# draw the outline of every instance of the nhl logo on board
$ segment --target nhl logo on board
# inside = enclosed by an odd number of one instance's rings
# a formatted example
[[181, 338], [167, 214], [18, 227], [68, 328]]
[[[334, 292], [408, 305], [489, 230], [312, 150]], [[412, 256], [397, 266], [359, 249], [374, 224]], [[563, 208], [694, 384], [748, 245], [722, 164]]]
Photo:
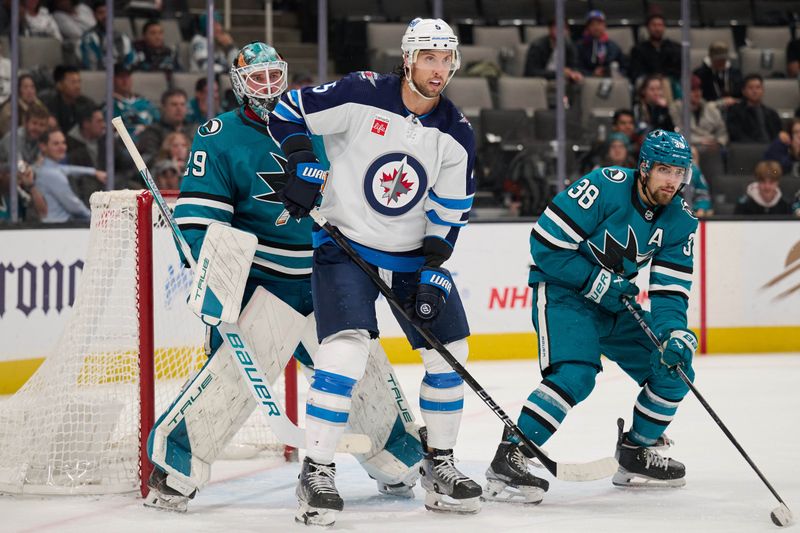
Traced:
[[424, 195], [428, 185], [428, 179], [424, 168], [417, 159], [407, 153], [397, 152], [391, 152], [380, 156], [370, 164], [365, 174], [363, 192], [368, 203], [376, 212], [389, 216], [399, 216], [409, 211], [420, 202]]
[[387, 119], [380, 117], [376, 117], [373, 121], [371, 129], [371, 133], [376, 134], [380, 136], [385, 136], [389, 123]]

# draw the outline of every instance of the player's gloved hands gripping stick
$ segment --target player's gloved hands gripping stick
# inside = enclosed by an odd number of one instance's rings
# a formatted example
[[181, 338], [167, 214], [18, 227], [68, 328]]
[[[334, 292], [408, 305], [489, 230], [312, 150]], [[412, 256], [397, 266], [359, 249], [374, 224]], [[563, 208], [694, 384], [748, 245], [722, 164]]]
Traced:
[[622, 276], [614, 273], [607, 269], [596, 266], [583, 288], [580, 291], [582, 295], [612, 313], [618, 313], [626, 309], [621, 298], [635, 298], [639, 292], [639, 288], [633, 283], [626, 279]]
[[416, 296], [406, 306], [406, 311], [414, 322], [420, 326], [426, 328], [430, 326], [444, 307], [453, 285], [451, 274], [448, 270], [440, 267], [424, 266], [418, 272]]
[[698, 346], [698, 342], [694, 333], [690, 331], [678, 329], [671, 332], [670, 336], [663, 342], [660, 349], [655, 349], [651, 354], [651, 368], [655, 374], [663, 377], [668, 374], [671, 377], [676, 379], [679, 377], [675, 369], [679, 365], [686, 369], [691, 363], [693, 357]]
[[299, 218], [307, 216], [316, 205], [320, 190], [325, 180], [327, 173], [321, 166], [313, 152], [308, 150], [301, 150], [288, 155], [287, 162], [287, 168], [289, 175], [286, 185], [279, 193], [279, 197], [292, 217]]

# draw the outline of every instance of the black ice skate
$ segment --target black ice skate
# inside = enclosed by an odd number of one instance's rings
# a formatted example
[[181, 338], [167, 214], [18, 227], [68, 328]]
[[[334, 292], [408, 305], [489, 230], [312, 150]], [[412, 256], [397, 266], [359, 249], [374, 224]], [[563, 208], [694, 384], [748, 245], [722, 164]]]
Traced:
[[168, 511], [186, 513], [188, 506], [188, 501], [194, 497], [197, 491], [192, 491], [188, 497], [167, 484], [168, 475], [158, 468], [154, 468], [148, 480], [148, 485], [149, 491], [144, 500], [144, 506]]
[[522, 452], [520, 446], [508, 440], [510, 432], [506, 429], [503, 434], [503, 439], [498, 447], [494, 458], [486, 472], [487, 484], [483, 494], [483, 499], [487, 500], [531, 504], [539, 504], [549, 487], [549, 482], [530, 473], [528, 469], [528, 460]]
[[661, 456], [653, 447], [641, 447], [634, 444], [627, 439], [627, 433], [623, 433], [624, 419], [618, 419], [618, 439], [615, 457], [621, 466], [611, 481], [614, 485], [624, 487], [645, 487], [649, 488], [674, 487], [681, 487], [685, 485], [685, 465], [673, 459]]
[[307, 457], [304, 460], [296, 491], [299, 504], [299, 508], [295, 516], [296, 521], [308, 525], [331, 526], [335, 521], [335, 513], [343, 510], [343, 501], [336, 488], [334, 481], [336, 470], [333, 463], [327, 465], [317, 463]]
[[427, 445], [427, 431], [424, 427], [419, 430], [425, 456], [420, 471], [422, 475], [421, 484], [426, 493], [425, 505], [428, 510], [440, 512], [453, 512], [465, 514], [477, 513], [480, 509], [480, 497], [482, 493], [481, 487], [474, 481], [459, 471], [454, 465], [453, 450], [429, 449]]

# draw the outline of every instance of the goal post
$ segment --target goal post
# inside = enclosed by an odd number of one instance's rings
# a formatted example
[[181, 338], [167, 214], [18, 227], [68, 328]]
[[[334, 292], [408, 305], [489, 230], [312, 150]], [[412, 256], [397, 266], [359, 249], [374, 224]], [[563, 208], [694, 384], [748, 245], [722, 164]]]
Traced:
[[[15, 494], [100, 494], [134, 492], [147, 493], [146, 481], [152, 468], [147, 457], [147, 438], [156, 418], [177, 396], [183, 385], [200, 369], [207, 358], [204, 350], [205, 328], [185, 304], [192, 276], [182, 265], [168, 225], [154, 205], [150, 192], [115, 191], [95, 193], [91, 199], [92, 214], [88, 248], [76, 298], [69, 320], [52, 352], [25, 385], [15, 394], [0, 401], [0, 492]], [[289, 458], [292, 451], [274, 438], [263, 413], [257, 408], [223, 453], [229, 458], [263, 455]], [[297, 409], [296, 366], [292, 361], [276, 386], [286, 406], [287, 415], [296, 422]], [[163, 195], [174, 203], [176, 193]]]

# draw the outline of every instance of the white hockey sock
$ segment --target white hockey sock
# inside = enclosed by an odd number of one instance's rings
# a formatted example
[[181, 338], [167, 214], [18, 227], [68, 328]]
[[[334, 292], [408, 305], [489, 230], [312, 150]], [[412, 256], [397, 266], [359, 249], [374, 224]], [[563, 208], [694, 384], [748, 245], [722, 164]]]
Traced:
[[[420, 407], [422, 416], [428, 431], [427, 443], [429, 447], [439, 449], [451, 449], [455, 446], [463, 409], [463, 380], [452, 369], [436, 351], [424, 349], [420, 351], [427, 370], [420, 389]], [[468, 350], [466, 339], [449, 343], [446, 347], [462, 365], [467, 360]]]

